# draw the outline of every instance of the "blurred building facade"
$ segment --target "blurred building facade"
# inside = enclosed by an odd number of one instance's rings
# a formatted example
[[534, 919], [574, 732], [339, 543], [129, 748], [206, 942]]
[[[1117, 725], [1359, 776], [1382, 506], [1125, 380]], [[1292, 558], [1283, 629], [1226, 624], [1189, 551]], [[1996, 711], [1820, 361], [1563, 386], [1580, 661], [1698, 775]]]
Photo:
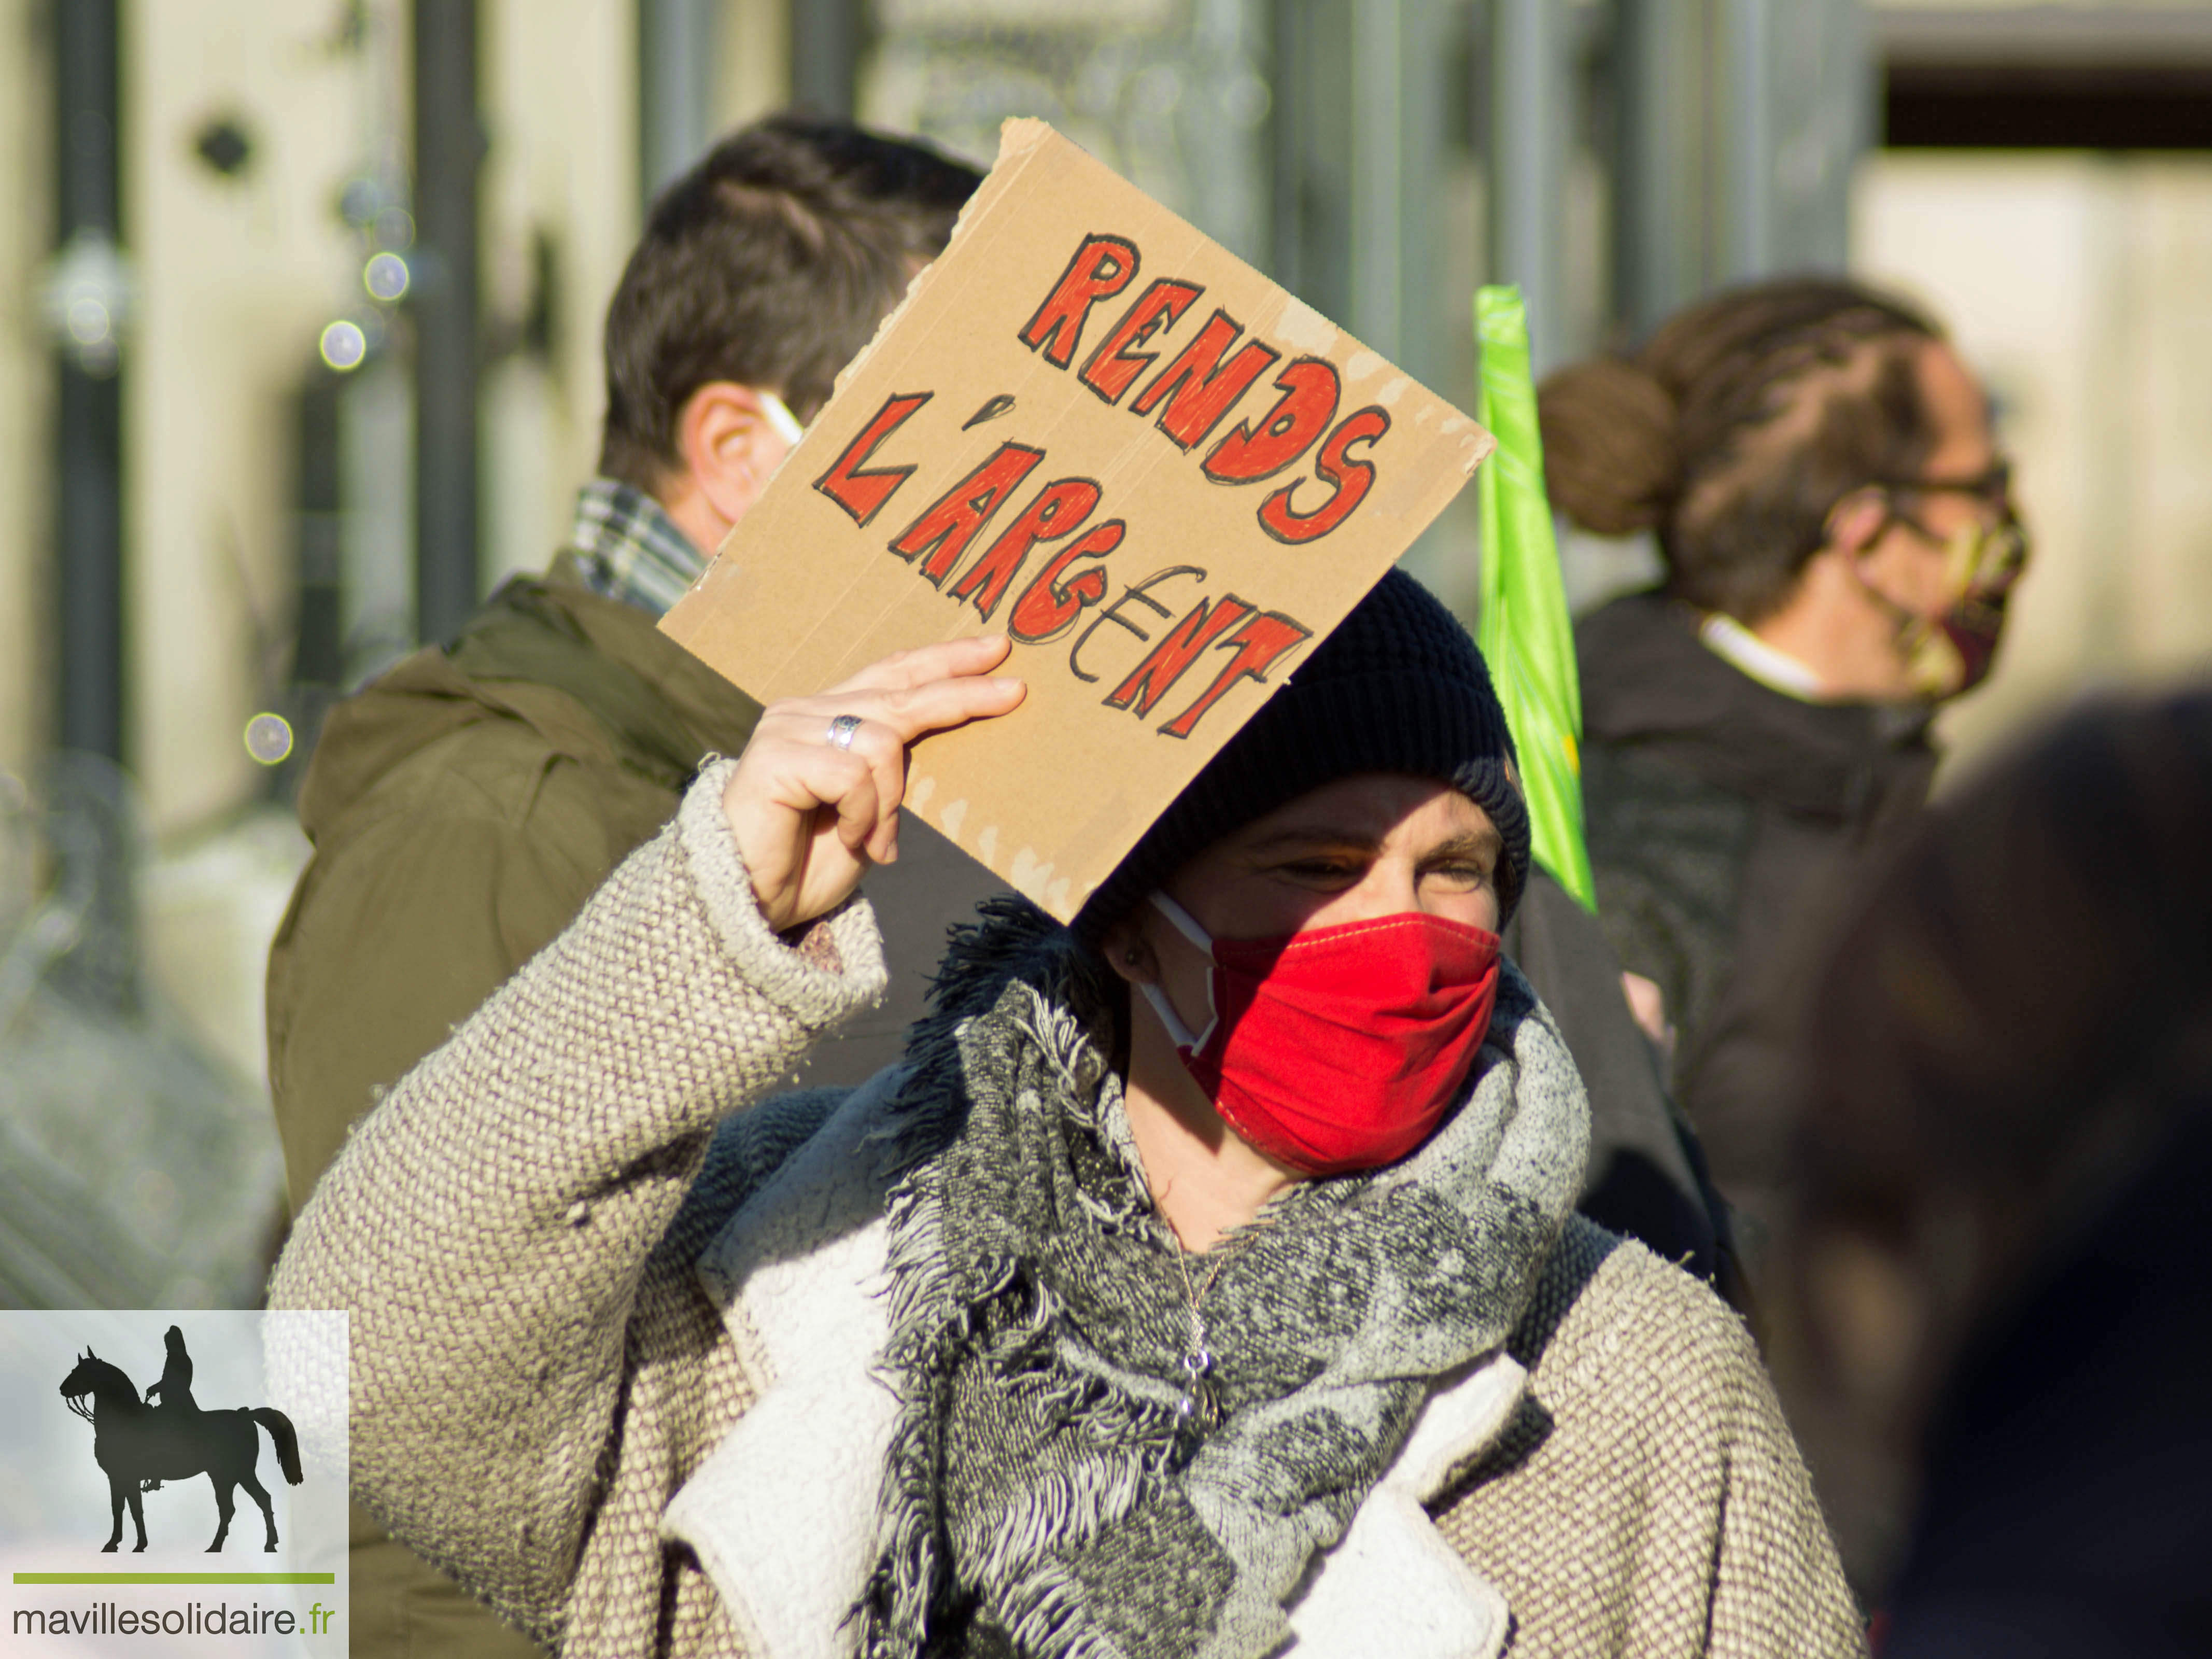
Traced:
[[2179, 3], [2156, 6], [1911, 7], [1876, 13], [1875, 37], [1886, 75], [1887, 147], [1870, 156], [1854, 188], [1852, 264], [1869, 276], [1914, 294], [1942, 315], [1993, 392], [2038, 551], [2031, 576], [2019, 590], [2004, 658], [1987, 690], [1947, 711], [1944, 726], [1964, 763], [2088, 690], [2203, 676], [2212, 655], [2212, 7]]
[[[1002, 118], [1040, 114], [1451, 398], [1473, 398], [1470, 291], [1483, 280], [1517, 280], [1528, 294], [1540, 363], [1627, 340], [1716, 284], [1797, 269], [1851, 267], [1934, 305], [1996, 391], [2039, 550], [1996, 680], [1948, 718], [1967, 757], [2087, 685], [2202, 672], [2212, 647], [2212, 4], [1860, 6], [1841, 0], [0, 0], [0, 773], [16, 824], [0, 892], [0, 954], [53, 889], [60, 859], [40, 814], [69, 708], [109, 695], [118, 711], [112, 750], [150, 850], [132, 885], [149, 996], [252, 1110], [259, 1085], [259, 957], [302, 851], [284, 813], [322, 708], [556, 548], [597, 450], [600, 317], [649, 195], [726, 128], [793, 100], [924, 134], [987, 163]], [[64, 209], [105, 143], [116, 182], [112, 260], [72, 263]], [[1455, 604], [1471, 604], [1479, 556], [1470, 500], [1410, 556]], [[1650, 573], [1649, 548], [1573, 542], [1570, 590], [1585, 602]], [[88, 470], [63, 452], [69, 386], [118, 411], [106, 459]], [[110, 509], [121, 585], [105, 602], [61, 547]], [[69, 598], [112, 612], [113, 661], [88, 661], [62, 623]], [[108, 27], [110, 115], [87, 106], [85, 18]]]

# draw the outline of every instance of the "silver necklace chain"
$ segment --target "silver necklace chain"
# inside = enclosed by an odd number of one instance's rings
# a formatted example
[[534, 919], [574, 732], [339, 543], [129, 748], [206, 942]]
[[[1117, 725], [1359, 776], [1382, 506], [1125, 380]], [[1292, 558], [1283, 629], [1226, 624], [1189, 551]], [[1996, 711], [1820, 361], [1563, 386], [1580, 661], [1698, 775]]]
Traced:
[[1208, 1433], [1219, 1423], [1221, 1413], [1218, 1392], [1212, 1378], [1216, 1359], [1209, 1346], [1202, 1306], [1233, 1255], [1242, 1248], [1247, 1237], [1241, 1235], [1220, 1248], [1203, 1284], [1193, 1287], [1187, 1254], [1177, 1246], [1176, 1257], [1182, 1281], [1190, 1318], [1188, 1345], [1182, 1361], [1184, 1391], [1176, 1406], [1178, 1435], [1195, 1437]]

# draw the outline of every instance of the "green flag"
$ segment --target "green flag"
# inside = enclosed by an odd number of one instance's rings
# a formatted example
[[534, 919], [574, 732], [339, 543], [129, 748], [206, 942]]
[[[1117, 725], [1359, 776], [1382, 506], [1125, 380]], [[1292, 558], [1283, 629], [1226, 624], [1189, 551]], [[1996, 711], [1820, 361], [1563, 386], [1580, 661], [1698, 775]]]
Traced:
[[1582, 724], [1577, 668], [1544, 474], [1525, 311], [1516, 288], [1485, 285], [1474, 297], [1474, 323], [1480, 356], [1479, 421], [1495, 435], [1498, 448], [1478, 475], [1482, 558], [1479, 641], [1515, 738], [1530, 814], [1534, 855], [1586, 909], [1597, 908], [1585, 839], [1580, 771]]

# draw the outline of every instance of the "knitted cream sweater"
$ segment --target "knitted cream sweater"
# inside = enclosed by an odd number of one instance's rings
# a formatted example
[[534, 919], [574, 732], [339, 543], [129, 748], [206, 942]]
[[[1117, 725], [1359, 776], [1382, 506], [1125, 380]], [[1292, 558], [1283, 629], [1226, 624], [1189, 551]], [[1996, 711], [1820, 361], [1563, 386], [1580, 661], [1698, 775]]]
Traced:
[[[788, 1149], [774, 1133], [714, 1136], [719, 1121], [778, 1093], [813, 1037], [881, 991], [881, 956], [865, 905], [848, 905], [789, 948], [766, 930], [721, 818], [720, 766], [695, 785], [672, 828], [622, 865], [571, 927], [388, 1096], [314, 1191], [271, 1282], [270, 1306], [351, 1310], [355, 1492], [400, 1535], [538, 1638], [570, 1655], [738, 1655], [744, 1649], [705, 1575], [658, 1530], [671, 1498], [758, 1394], [694, 1268], [737, 1204]], [[1572, 1223], [1512, 1346], [1532, 1376], [1504, 1440], [1433, 1510], [1440, 1534], [1505, 1596], [1513, 1656], [1850, 1654], [1863, 1646], [1832, 1547], [1765, 1376], [1742, 1327], [1704, 1286], [1641, 1249]]]

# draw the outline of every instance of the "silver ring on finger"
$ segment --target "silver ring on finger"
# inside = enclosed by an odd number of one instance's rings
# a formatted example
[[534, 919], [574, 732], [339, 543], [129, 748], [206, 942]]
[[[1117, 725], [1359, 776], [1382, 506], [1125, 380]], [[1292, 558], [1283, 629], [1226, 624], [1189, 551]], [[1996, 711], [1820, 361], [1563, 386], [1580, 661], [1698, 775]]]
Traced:
[[863, 723], [860, 717], [851, 714], [842, 714], [830, 721], [826, 738], [830, 745], [842, 750], [850, 750], [856, 733]]

